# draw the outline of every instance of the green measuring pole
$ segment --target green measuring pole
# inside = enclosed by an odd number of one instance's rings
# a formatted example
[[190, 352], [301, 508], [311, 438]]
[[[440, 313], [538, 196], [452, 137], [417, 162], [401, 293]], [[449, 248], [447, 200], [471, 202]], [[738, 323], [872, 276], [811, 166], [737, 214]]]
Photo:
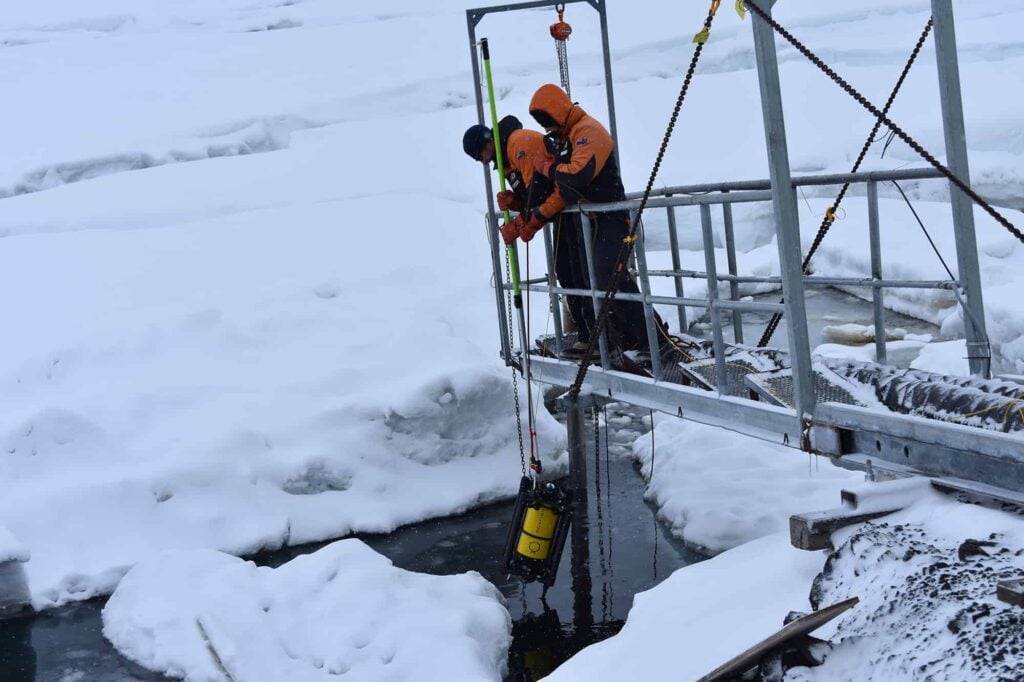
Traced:
[[[534, 414], [532, 396], [532, 389], [529, 383], [531, 375], [530, 368], [529, 342], [521, 292], [519, 268], [516, 249], [514, 243], [506, 246], [509, 261], [513, 292], [514, 305], [518, 311], [520, 336], [523, 360], [524, 375], [527, 381], [527, 392], [530, 456], [530, 466], [535, 472], [540, 473], [541, 465], [535, 454], [536, 431], [534, 423]], [[490, 63], [488, 39], [484, 37], [481, 41], [481, 49], [488, 94], [494, 139], [494, 156], [498, 169], [499, 183], [501, 191], [506, 191], [506, 182], [504, 172], [504, 163]], [[507, 224], [511, 219], [509, 211], [505, 210], [502, 215]]]
[[[506, 192], [506, 180], [504, 174], [504, 162], [498, 126], [498, 121], [490, 63], [488, 39], [484, 37], [481, 41], [481, 46], [492, 124], [492, 130], [495, 136], [494, 143], [494, 153], [498, 171], [500, 190]], [[522, 301], [517, 253], [513, 245], [507, 245], [507, 253], [509, 258], [514, 299], [516, 308], [522, 309]], [[506, 223], [511, 220], [509, 211], [505, 210], [502, 215]]]

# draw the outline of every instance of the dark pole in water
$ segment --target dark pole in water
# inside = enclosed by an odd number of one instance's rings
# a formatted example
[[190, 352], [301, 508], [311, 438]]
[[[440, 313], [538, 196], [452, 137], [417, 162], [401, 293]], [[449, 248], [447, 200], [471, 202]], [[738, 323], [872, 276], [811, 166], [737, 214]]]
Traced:
[[565, 398], [566, 405], [570, 484], [573, 494], [573, 510], [571, 534], [572, 552], [571, 566], [572, 586], [574, 597], [574, 623], [577, 629], [590, 628], [593, 624], [592, 601], [592, 586], [589, 563], [588, 487], [586, 459], [585, 413], [578, 397], [570, 395]]

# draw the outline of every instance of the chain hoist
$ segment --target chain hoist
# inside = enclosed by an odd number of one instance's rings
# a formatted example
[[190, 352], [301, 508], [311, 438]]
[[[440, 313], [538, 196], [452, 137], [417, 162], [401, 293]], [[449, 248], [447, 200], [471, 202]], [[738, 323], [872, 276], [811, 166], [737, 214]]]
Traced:
[[561, 87], [571, 99], [569, 71], [566, 42], [572, 32], [572, 27], [564, 21], [564, 4], [557, 4], [556, 9], [558, 17], [558, 21], [550, 26], [550, 33], [555, 42], [557, 56], [561, 83]]

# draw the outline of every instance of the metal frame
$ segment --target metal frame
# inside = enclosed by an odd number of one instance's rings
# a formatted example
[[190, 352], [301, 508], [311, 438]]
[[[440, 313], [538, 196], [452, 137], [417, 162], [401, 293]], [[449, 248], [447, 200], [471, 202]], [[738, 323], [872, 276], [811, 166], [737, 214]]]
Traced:
[[[479, 23], [489, 14], [581, 3], [586, 3], [598, 12], [599, 16], [610, 132], [618, 150], [617, 126], [616, 122], [606, 6], [606, 0], [535, 0], [535, 1], [467, 9], [466, 16], [474, 84], [475, 99], [479, 124], [486, 125], [480, 61], [477, 48], [478, 44], [476, 29]], [[486, 226], [496, 281], [504, 281], [504, 272], [502, 268], [502, 248], [497, 239], [498, 224], [490, 169], [485, 165], [483, 171], [488, 210]], [[501, 354], [507, 366], [513, 365], [513, 355], [509, 340], [507, 304], [496, 286], [496, 302], [501, 343]], [[522, 340], [523, 352], [527, 351], [527, 342]]]
[[[676, 307], [681, 329], [686, 330], [686, 306], [709, 312], [719, 383], [725, 376], [722, 310], [732, 311], [734, 339], [742, 343], [740, 312], [783, 312], [788, 322], [787, 346], [793, 369], [795, 410], [725, 395], [721, 382], [716, 393], [662, 381], [661, 367], [654, 362], [652, 379], [610, 370], [608, 348], [602, 339], [601, 366], [589, 369], [583, 390], [605, 397], [826, 454], [850, 465], [861, 466], [870, 458], [900, 469], [1024, 493], [1024, 438], [910, 416], [829, 403], [815, 405], [804, 293], [807, 287], [837, 286], [863, 287], [871, 291], [878, 359], [885, 362], [885, 315], [883, 295], [885, 288], [951, 289], [964, 308], [972, 373], [986, 377], [990, 369], [971, 203], [958, 189], [950, 190], [959, 275], [955, 281], [886, 280], [882, 275], [881, 225], [878, 210], [878, 182], [937, 179], [943, 176], [932, 167], [842, 174], [791, 176], [774, 35], [771, 26], [754, 14], [753, 31], [769, 165], [769, 179], [670, 186], [651, 193], [647, 208], [666, 210], [673, 269], [649, 271], [643, 238], [636, 242], [636, 266], [640, 279], [640, 294], [618, 293], [616, 299], [643, 303], [649, 331], [653, 328], [653, 304]], [[871, 261], [871, 277], [855, 278], [804, 276], [802, 269], [796, 187], [865, 184]], [[932, 0], [947, 157], [952, 171], [969, 182], [951, 0]], [[732, 203], [773, 201], [781, 277], [755, 277], [738, 274], [731, 211]], [[681, 269], [675, 208], [681, 206], [699, 207], [705, 255], [704, 272]], [[576, 363], [536, 356], [544, 383], [571, 385], [577, 373]], [[738, 300], [740, 283], [775, 282], [783, 288], [783, 304]], [[561, 289], [551, 277], [522, 285], [524, 291], [545, 293], [553, 301], [560, 295], [591, 296], [597, 310], [603, 292], [593, 289]], [[711, 208], [720, 203], [726, 232], [727, 274], [718, 272], [712, 235]], [[620, 203], [587, 206], [587, 213], [638, 209], [640, 193], [631, 193]], [[707, 298], [685, 297], [683, 279], [704, 278], [709, 286]], [[675, 296], [652, 295], [651, 277], [672, 278]], [[501, 9], [549, 6], [557, 3], [540, 2], [506, 6]], [[648, 333], [652, 361], [658, 357], [656, 335]], [[581, 214], [584, 235], [589, 235], [592, 223], [586, 214]], [[719, 295], [719, 283], [728, 283], [728, 299]], [[587, 248], [588, 269], [593, 273], [591, 250]], [[496, 281], [504, 281], [495, 260]], [[770, 0], [752, 0], [767, 9]], [[592, 3], [604, 17], [603, 5]], [[549, 272], [554, 272], [549, 250]]]

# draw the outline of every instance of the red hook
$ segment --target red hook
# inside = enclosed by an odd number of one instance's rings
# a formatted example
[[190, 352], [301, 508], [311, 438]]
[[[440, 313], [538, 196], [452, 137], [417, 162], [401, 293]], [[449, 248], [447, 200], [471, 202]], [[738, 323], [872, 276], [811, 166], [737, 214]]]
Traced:
[[568, 39], [572, 32], [571, 26], [563, 20], [564, 16], [564, 4], [560, 4], [555, 6], [558, 16], [558, 22], [550, 25], [550, 33], [553, 38], [558, 41], [564, 41]]

